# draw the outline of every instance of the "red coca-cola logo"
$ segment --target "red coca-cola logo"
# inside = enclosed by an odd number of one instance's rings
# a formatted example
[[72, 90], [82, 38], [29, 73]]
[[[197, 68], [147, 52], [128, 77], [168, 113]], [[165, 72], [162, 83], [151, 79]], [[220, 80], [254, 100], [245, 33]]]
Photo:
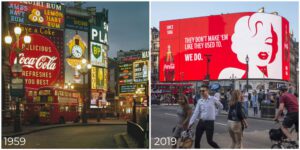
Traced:
[[[38, 88], [40, 87], [54, 85], [59, 75], [60, 69], [60, 62], [61, 64], [59, 53], [55, 45], [47, 38], [41, 35], [37, 34], [30, 34], [32, 40], [30, 44], [25, 45], [23, 41], [24, 40], [19, 40], [19, 46], [23, 51], [18, 54], [19, 56], [18, 63], [22, 65], [22, 75], [25, 79], [25, 86], [28, 88]], [[17, 63], [17, 54], [15, 50], [17, 47], [17, 41], [12, 46], [12, 51], [10, 57], [10, 64], [12, 65]], [[23, 37], [19, 38], [23, 39]]]

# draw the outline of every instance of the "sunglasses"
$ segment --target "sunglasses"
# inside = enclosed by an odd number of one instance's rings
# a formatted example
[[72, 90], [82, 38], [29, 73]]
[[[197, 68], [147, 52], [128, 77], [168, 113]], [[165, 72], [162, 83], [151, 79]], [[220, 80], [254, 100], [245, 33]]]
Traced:
[[201, 93], [202, 91], [202, 93], [206, 91], [207, 90], [200, 90]]

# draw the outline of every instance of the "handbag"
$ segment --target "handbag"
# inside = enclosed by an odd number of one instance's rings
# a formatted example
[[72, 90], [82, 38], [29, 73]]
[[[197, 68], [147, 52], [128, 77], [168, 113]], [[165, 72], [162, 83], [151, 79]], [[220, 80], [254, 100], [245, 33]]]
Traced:
[[192, 148], [193, 144], [193, 134], [191, 130], [187, 130], [182, 132], [181, 133], [181, 137], [179, 143], [179, 148]]

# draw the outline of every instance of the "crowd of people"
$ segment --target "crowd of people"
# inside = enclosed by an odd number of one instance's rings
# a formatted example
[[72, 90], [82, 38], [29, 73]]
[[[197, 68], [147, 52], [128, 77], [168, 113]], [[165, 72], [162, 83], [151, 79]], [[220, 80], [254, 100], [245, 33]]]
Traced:
[[[216, 91], [212, 93], [208, 85], [202, 85], [199, 91], [200, 95], [195, 94], [193, 97], [195, 106], [189, 105], [189, 98], [183, 94], [178, 94], [175, 98], [180, 106], [177, 112], [178, 120], [177, 124], [173, 130], [173, 135], [176, 139], [180, 139], [180, 132], [192, 130], [192, 127], [196, 124], [196, 120], [199, 120], [195, 130], [194, 148], [200, 148], [200, 144], [202, 136], [205, 130], [208, 144], [214, 148], [221, 148], [213, 139], [214, 129], [214, 122], [219, 111], [222, 110], [228, 112], [227, 120], [228, 132], [231, 138], [232, 143], [230, 148], [243, 148], [243, 130], [248, 127], [247, 119], [248, 115], [248, 109], [253, 108], [254, 115], [257, 115], [260, 109], [261, 103], [273, 103], [277, 105], [278, 111], [273, 120], [278, 120], [285, 108], [287, 111], [281, 127], [283, 132], [291, 142], [295, 142], [295, 139], [290, 134], [288, 130], [291, 126], [295, 125], [296, 131], [298, 134], [298, 99], [295, 95], [288, 92], [288, 88], [285, 86], [281, 86], [278, 93], [272, 93], [267, 90], [266, 93], [261, 90], [258, 92], [254, 90], [250, 93], [246, 91], [234, 90], [221, 91], [220, 93]], [[194, 111], [192, 111], [192, 107], [194, 107]], [[175, 146], [172, 148], [176, 148], [176, 144]]]

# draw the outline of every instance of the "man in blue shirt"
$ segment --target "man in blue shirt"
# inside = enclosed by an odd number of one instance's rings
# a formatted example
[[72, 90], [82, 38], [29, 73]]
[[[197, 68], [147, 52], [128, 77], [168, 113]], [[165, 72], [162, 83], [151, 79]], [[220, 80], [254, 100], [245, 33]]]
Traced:
[[216, 109], [218, 109], [222, 110], [223, 106], [220, 101], [215, 98], [214, 96], [210, 96], [209, 93], [208, 86], [206, 85], [202, 85], [200, 89], [201, 97], [198, 101], [194, 112], [190, 120], [189, 125], [189, 129], [192, 127], [195, 121], [199, 116], [199, 120], [200, 119], [196, 128], [195, 147], [196, 148], [200, 148], [200, 144], [202, 135], [203, 135], [204, 131], [206, 131], [206, 135], [208, 144], [215, 148], [221, 148], [213, 141], [214, 125], [214, 121], [216, 117]]

